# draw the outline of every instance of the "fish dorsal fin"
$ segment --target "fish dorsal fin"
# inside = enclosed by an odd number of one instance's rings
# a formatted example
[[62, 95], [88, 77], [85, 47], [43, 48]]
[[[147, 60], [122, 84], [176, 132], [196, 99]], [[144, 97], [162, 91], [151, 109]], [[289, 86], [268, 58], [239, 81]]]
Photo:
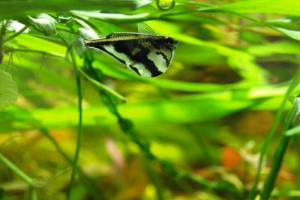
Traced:
[[138, 32], [140, 33], [155, 34], [155, 33], [151, 27], [145, 23], [141, 23], [143, 22], [137, 24], [138, 28]]

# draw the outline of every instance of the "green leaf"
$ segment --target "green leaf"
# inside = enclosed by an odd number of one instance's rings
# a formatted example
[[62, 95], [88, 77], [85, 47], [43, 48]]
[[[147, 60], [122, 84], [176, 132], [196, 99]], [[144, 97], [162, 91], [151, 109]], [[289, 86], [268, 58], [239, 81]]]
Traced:
[[16, 84], [13, 80], [11, 75], [8, 73], [2, 70], [0, 70], [0, 110], [2, 110], [9, 105], [16, 101], [18, 94], [18, 89]]
[[299, 125], [297, 126], [296, 126], [288, 130], [284, 133], [286, 136], [293, 136], [299, 134], [300, 134], [300, 125]]
[[[151, 101], [133, 104], [123, 104], [118, 107], [120, 112], [123, 117], [128, 119], [135, 123], [140, 124], [178, 123], [199, 122], [209, 121], [219, 119], [230, 114], [234, 113], [249, 107], [257, 103], [257, 102], [249, 100], [240, 100], [211, 98], [205, 98], [197, 95], [195, 96], [191, 96], [170, 100]], [[40, 124], [45, 127], [49, 128], [70, 126], [76, 126], [78, 122], [76, 117], [68, 117], [71, 116], [77, 116], [77, 107], [72, 107], [45, 109], [35, 109], [28, 113], [13, 107], [11, 107], [3, 112], [0, 120], [0, 124], [8, 124], [8, 126], [2, 128], [1, 132], [17, 129], [22, 130], [30, 128], [37, 128]], [[84, 109], [84, 125], [111, 125], [117, 123], [117, 119], [103, 106], [95, 106], [91, 108]], [[15, 123], [13, 125], [8, 123], [11, 119], [15, 119]], [[139, 114], [143, 112], [143, 116]]]
[[274, 27], [275, 29], [288, 36], [296, 40], [300, 41], [300, 32], [298, 31], [290, 30], [282, 28]]
[[56, 33], [56, 21], [50, 16], [46, 14], [42, 13], [34, 17], [28, 16], [29, 20], [29, 23], [36, 29], [40, 32], [41, 32], [47, 36], [51, 35]]
[[[6, 25], [7, 30], [15, 32], [17, 32], [21, 30], [25, 27], [25, 25], [17, 21], [13, 20], [9, 20], [9, 22], [7, 26]], [[24, 33], [28, 33], [29, 30], [27, 28], [24, 32]]]
[[278, 0], [249, 0], [245, 1], [241, 1], [234, 3], [226, 5], [219, 7], [223, 10], [232, 11], [230, 12], [247, 13], [271, 13], [295, 15], [300, 15], [299, 9], [300, 5], [300, 1], [290, 0], [284, 0], [286, 1]]
[[61, 0], [62, 1], [51, 0], [45, 1], [34, 0], [30, 1], [0, 1], [1, 15], [2, 19], [8, 18], [23, 17], [29, 14], [30, 15], [38, 14], [44, 12], [54, 12], [61, 13], [66, 12], [72, 10], [108, 10], [112, 11], [129, 10], [135, 9], [142, 6], [149, 4], [153, 1], [151, 0], [108, 0], [83, 1]]

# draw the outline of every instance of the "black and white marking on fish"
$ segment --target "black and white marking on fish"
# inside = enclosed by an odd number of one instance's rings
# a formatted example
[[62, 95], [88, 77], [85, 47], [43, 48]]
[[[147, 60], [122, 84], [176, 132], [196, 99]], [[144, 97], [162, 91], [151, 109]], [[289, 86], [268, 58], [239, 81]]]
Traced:
[[121, 33], [113, 33], [103, 38], [98, 39], [94, 40], [86, 40], [85, 44], [87, 48], [94, 48], [99, 49], [103, 51], [112, 56], [125, 65], [137, 73], [141, 76], [146, 77], [155, 77], [160, 75], [165, 72], [168, 68], [172, 60], [177, 45], [177, 41], [170, 37], [144, 33], [125, 32]]

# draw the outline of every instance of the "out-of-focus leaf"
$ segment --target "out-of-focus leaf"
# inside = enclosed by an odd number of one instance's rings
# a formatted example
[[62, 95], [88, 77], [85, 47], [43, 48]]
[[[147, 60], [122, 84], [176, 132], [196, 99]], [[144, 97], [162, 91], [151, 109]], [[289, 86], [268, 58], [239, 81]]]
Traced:
[[296, 126], [286, 131], [285, 134], [287, 136], [293, 136], [299, 134], [300, 134], [300, 125], [299, 125], [297, 126]]
[[[204, 98], [200, 96], [196, 97], [187, 97], [179, 99], [160, 101], [145, 102], [136, 104], [125, 104], [119, 106], [119, 110], [123, 117], [130, 119], [135, 123], [143, 124], [160, 123], [176, 123], [199, 122], [221, 119], [220, 118], [248, 107], [255, 104], [255, 101], [245, 100], [225, 100]], [[76, 117], [77, 113], [77, 107], [70, 107], [68, 108], [64, 108], [40, 109], [32, 110], [29, 116], [24, 115], [20, 121], [15, 121], [15, 123], [19, 125], [21, 129], [30, 126], [27, 121], [34, 119], [44, 126], [50, 128], [59, 127], [63, 127], [71, 125], [76, 126], [78, 122]], [[83, 110], [84, 121], [84, 125], [108, 125], [117, 123], [116, 117], [110, 114], [106, 107], [94, 107], [93, 108]], [[2, 115], [6, 117], [0, 118], [0, 124], [9, 123], [5, 120], [13, 118], [17, 119], [20, 114], [12, 109], [7, 111]], [[67, 116], [74, 116], [72, 118]]]
[[50, 16], [44, 13], [43, 13], [34, 17], [28, 16], [29, 22], [33, 27], [47, 36], [51, 35], [56, 33], [56, 23], [55, 19], [54, 19]]
[[121, 14], [117, 13], [103, 13], [95, 12], [77, 11], [72, 11], [71, 10], [72, 14], [83, 17], [100, 19], [106, 21], [125, 22], [123, 21], [130, 22], [135, 22], [140, 21], [143, 19], [150, 17], [150, 14], [148, 13], [144, 13], [132, 15]]
[[286, 17], [273, 20], [263, 21], [258, 21], [248, 24], [247, 27], [249, 26], [253, 27], [258, 26], [273, 26], [290, 30], [299, 31], [300, 29], [299, 17], [295, 16], [296, 17]]
[[18, 89], [16, 84], [13, 80], [11, 75], [8, 73], [2, 70], [0, 70], [0, 111], [17, 100], [18, 94]]
[[256, 45], [252, 45], [247, 48], [247, 51], [252, 54], [258, 56], [269, 56], [273, 54], [294, 54], [300, 56], [300, 51], [298, 42], [294, 41], [277, 41], [279, 42], [267, 43], [269, 44]]
[[[168, 89], [187, 91], [199, 92], [208, 91], [225, 91], [235, 89], [249, 89], [253, 86], [253, 82], [242, 81], [234, 84], [228, 84], [226, 85], [210, 83], [199, 83], [179, 81], [165, 79], [159, 78], [161, 79], [145, 79], [138, 76], [132, 73], [128, 70], [117, 66], [112, 66], [105, 62], [101, 62], [97, 60], [93, 63], [94, 67], [98, 68], [102, 71], [107, 75], [118, 79], [125, 80], [133, 80], [142, 82], [149, 83], [156, 86]], [[284, 94], [285, 87], [277, 87], [276, 91], [272, 86], [268, 86], [262, 89], [265, 91], [260, 94], [264, 96], [267, 94]], [[260, 91], [259, 87], [257, 91], [254, 87], [253, 92], [256, 93]]]
[[300, 41], [300, 31], [290, 30], [282, 28], [277, 27], [273, 27], [276, 29], [286, 35], [296, 40]]
[[[9, 20], [9, 22], [7, 26], [6, 25], [7, 30], [15, 32], [17, 32], [24, 28], [25, 26], [25, 25], [17, 21], [13, 20]], [[22, 33], [28, 33], [29, 29], [27, 29]]]
[[299, 9], [300, 5], [300, 1], [290, 0], [284, 0], [286, 1], [278, 0], [249, 0], [245, 1], [241, 1], [234, 3], [225, 5], [220, 7], [223, 10], [232, 11], [230, 12], [249, 13], [273, 13], [282, 14], [295, 15], [300, 15]]
[[[178, 48], [180, 48], [180, 43], [186, 43], [191, 45], [195, 45], [200, 47], [204, 47], [211, 50], [209, 51], [214, 51], [220, 55], [228, 58], [227, 62], [229, 66], [239, 72], [240, 75], [246, 79], [251, 79], [252, 81], [265, 82], [264, 77], [267, 73], [254, 62], [254, 58], [251, 54], [231, 48], [229, 48], [223, 45], [212, 43], [206, 42], [198, 38], [182, 33], [180, 29], [176, 24], [160, 21], [152, 21], [147, 24], [154, 28], [154, 31], [161, 35], [167, 35], [173, 37], [179, 41]], [[174, 57], [176, 60], [176, 51]], [[191, 59], [195, 59], [192, 56]]]
[[1, 15], [2, 19], [18, 17], [18, 16], [23, 17], [27, 15], [33, 15], [38, 14], [42, 12], [54, 12], [61, 13], [72, 10], [111, 10], [109, 11], [131, 10], [151, 3], [152, 0], [107, 0], [83, 1], [76, 1], [76, 2], [68, 0], [62, 0], [58, 2], [55, 0], [42, 1], [36, 0], [30, 1], [0, 1]]
[[22, 47], [26, 47], [27, 49], [32, 50], [44, 52], [48, 52], [50, 54], [56, 55], [64, 58], [66, 51], [67, 48], [62, 45], [36, 37], [32, 36], [28, 34], [22, 34], [15, 38], [14, 37], [14, 41], [18, 42], [17, 43], [22, 45]]

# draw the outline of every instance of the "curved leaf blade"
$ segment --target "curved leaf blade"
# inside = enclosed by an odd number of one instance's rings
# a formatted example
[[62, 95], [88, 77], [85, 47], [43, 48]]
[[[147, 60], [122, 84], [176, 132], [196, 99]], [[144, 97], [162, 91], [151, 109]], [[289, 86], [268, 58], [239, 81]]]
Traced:
[[11, 104], [15, 101], [17, 100], [18, 92], [18, 88], [16, 84], [13, 80], [11, 75], [8, 73], [2, 70], [0, 70], [0, 111]]

